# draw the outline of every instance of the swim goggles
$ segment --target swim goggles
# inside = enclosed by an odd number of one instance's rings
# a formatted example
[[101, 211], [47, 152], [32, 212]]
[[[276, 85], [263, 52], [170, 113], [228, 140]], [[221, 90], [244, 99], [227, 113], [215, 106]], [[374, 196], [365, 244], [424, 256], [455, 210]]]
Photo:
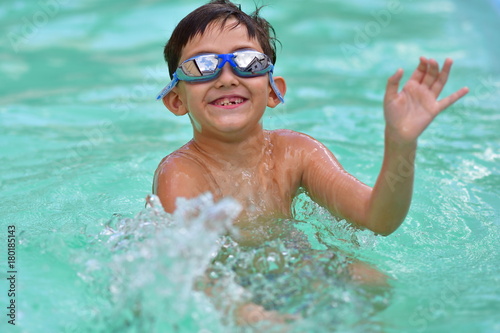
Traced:
[[274, 67], [269, 57], [264, 54], [254, 50], [244, 50], [226, 54], [203, 54], [187, 59], [178, 67], [173, 75], [172, 81], [160, 92], [156, 99], [161, 99], [165, 96], [176, 86], [179, 81], [194, 82], [204, 82], [212, 80], [216, 78], [220, 75], [221, 70], [226, 63], [230, 64], [235, 74], [241, 77], [255, 77], [264, 75], [269, 72], [269, 81], [272, 88], [282, 103], [284, 103], [284, 99], [277, 87], [273, 79], [272, 75]]

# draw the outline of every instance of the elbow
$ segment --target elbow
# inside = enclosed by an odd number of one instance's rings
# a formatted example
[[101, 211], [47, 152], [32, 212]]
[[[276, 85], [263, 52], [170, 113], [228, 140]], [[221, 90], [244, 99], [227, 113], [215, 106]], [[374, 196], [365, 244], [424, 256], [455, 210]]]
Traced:
[[387, 236], [388, 236], [394, 232], [395, 230], [395, 229], [393, 230], [386, 230], [380, 231], [372, 230], [375, 234], [386, 237]]
[[384, 210], [383, 212], [379, 212], [368, 217], [365, 226], [370, 230], [376, 234], [383, 236], [388, 236], [397, 230], [404, 221], [406, 217], [406, 212], [397, 212]]
[[368, 224], [367, 228], [373, 232], [378, 235], [385, 236], [383, 237], [388, 236], [390, 235], [397, 230], [404, 220], [385, 221], [384, 223], [379, 223], [381, 222], [380, 220], [373, 223]]
[[388, 236], [394, 232], [397, 228], [399, 225], [395, 227], [383, 226], [370, 224], [366, 223], [367, 224], [358, 223], [354, 223], [351, 221], [352, 224], [359, 229], [364, 230], [368, 229], [372, 232], [377, 235], [384, 236]]

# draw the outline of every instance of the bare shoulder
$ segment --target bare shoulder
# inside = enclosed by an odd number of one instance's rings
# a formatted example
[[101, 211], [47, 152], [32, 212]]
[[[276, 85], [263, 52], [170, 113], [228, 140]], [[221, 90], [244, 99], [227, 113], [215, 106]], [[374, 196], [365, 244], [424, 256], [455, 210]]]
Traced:
[[271, 131], [271, 134], [274, 138], [274, 143], [280, 148], [286, 148], [289, 154], [291, 149], [296, 152], [309, 153], [319, 150], [328, 150], [321, 142], [306, 134], [286, 129], [280, 129], [278, 130]]
[[178, 172], [183, 172], [183, 170], [187, 170], [196, 169], [201, 169], [201, 166], [196, 160], [188, 151], [188, 150], [185, 146], [173, 152], [162, 159], [157, 168], [156, 173], [166, 173], [180, 171]]
[[183, 154], [176, 151], [165, 157], [159, 164], [155, 172], [155, 181], [159, 180], [172, 182], [179, 178], [179, 176], [190, 176], [187, 178], [191, 178], [191, 174], [196, 175], [196, 171], [200, 171], [201, 167], [196, 163]]
[[342, 166], [334, 155], [324, 144], [312, 137], [306, 134], [289, 130], [276, 130], [274, 132], [276, 145], [280, 147], [278, 150], [284, 154], [282, 158], [286, 160], [301, 172], [303, 180], [309, 179], [311, 175], [317, 175], [318, 169], [327, 170], [332, 175], [343, 170]]
[[181, 197], [192, 198], [204, 192], [206, 181], [204, 177], [206, 171], [200, 163], [183, 147], [167, 156], [161, 161], [155, 172], [153, 186], [153, 193], [158, 195], [166, 211], [171, 212], [175, 211], [175, 201], [177, 197]]

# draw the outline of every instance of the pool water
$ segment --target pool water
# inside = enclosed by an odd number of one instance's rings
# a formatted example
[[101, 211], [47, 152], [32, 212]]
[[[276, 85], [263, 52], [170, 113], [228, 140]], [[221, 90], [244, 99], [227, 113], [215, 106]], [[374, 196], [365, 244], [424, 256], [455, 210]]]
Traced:
[[[184, 208], [172, 217], [163, 213], [153, 197], [151, 207], [144, 209], [157, 162], [191, 138], [191, 127], [186, 117], [175, 117], [153, 98], [167, 82], [167, 69], [162, 60], [162, 47], [178, 21], [204, 1], [97, 1], [75, 2], [57, 0], [36, 2], [18, 1], [1, 4], [0, 85], [0, 188], [1, 192], [0, 261], [0, 332], [201, 332], [274, 331], [301, 332], [500, 332], [500, 120], [498, 109], [500, 102], [500, 45], [498, 41], [500, 2], [493, 0], [356, 1], [312, 0], [308, 1], [268, 0], [263, 14], [274, 26], [282, 45], [278, 52], [276, 75], [287, 78], [286, 104], [265, 112], [264, 125], [267, 129], [287, 128], [310, 134], [326, 144], [350, 173], [372, 186], [381, 167], [383, 148], [383, 124], [382, 103], [386, 79], [401, 66], [407, 79], [423, 54], [441, 61], [450, 56], [455, 62], [446, 95], [467, 84], [470, 94], [436, 119], [419, 140], [413, 204], [405, 223], [390, 237], [378, 237], [367, 231], [355, 231], [344, 221], [336, 221], [302, 194], [294, 203], [295, 220], [278, 222], [287, 232], [257, 248], [242, 248], [225, 234], [240, 206], [230, 199], [215, 204], [209, 196], [180, 204]], [[238, 302], [252, 300], [291, 316], [290, 323], [235, 326], [229, 314]], [[391, 277], [389, 289], [375, 290], [355, 286], [345, 278], [345, 266], [353, 260], [362, 260]], [[8, 324], [9, 301], [8, 226], [15, 226], [16, 311], [15, 326]], [[201, 291], [210, 283], [216, 292], [210, 299]], [[243, 10], [253, 10], [253, 1], [241, 0]]]

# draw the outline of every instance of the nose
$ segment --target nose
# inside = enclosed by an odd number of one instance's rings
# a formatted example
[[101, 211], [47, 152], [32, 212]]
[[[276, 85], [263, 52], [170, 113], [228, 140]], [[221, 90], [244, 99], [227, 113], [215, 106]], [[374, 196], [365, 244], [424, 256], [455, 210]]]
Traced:
[[231, 87], [238, 86], [239, 84], [239, 77], [233, 72], [231, 64], [227, 61], [225, 61], [222, 66], [221, 71], [219, 75], [216, 80], [215, 85], [216, 88]]

